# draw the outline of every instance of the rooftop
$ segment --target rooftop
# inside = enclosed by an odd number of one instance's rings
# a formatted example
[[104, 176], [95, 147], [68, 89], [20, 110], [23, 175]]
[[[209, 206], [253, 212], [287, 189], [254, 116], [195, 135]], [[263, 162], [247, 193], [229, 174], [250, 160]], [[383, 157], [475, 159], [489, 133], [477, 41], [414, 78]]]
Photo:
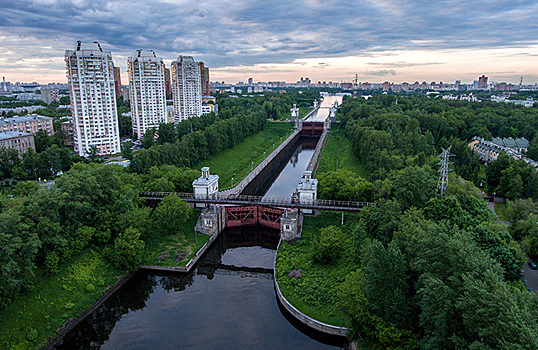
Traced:
[[9, 132], [0, 132], [0, 140], [7, 140], [24, 136], [31, 136], [34, 134], [21, 132], [11, 131], [7, 131]]
[[54, 119], [52, 117], [48, 117], [35, 114], [27, 114], [29, 115], [8, 117], [0, 119], [0, 124], [17, 123], [18, 123], [37, 120], [50, 120]]

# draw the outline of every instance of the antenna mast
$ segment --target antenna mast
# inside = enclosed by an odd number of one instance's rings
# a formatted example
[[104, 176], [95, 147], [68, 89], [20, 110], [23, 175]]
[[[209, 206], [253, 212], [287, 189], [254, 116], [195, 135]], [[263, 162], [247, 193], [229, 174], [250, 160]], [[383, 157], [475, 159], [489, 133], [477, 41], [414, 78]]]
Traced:
[[454, 163], [450, 161], [450, 157], [453, 157], [454, 155], [450, 153], [451, 146], [447, 149], [442, 148], [443, 152], [438, 156], [442, 160], [437, 164], [442, 167], [438, 170], [439, 176], [437, 187], [437, 191], [440, 192], [441, 197], [447, 189], [448, 181], [448, 172], [453, 170], [449, 169], [449, 165]]

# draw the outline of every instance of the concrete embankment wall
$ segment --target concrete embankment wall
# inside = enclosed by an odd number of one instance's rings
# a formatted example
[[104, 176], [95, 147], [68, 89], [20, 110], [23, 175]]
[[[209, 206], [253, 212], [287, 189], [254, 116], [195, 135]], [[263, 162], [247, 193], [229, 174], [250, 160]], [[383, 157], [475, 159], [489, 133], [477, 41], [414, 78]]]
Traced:
[[239, 194], [244, 195], [258, 195], [265, 192], [278, 175], [280, 171], [286, 164], [291, 154], [296, 148], [300, 142], [301, 134], [300, 133], [295, 133], [294, 137], [289, 140], [286, 144], [282, 146], [278, 153], [268, 160], [267, 164], [261, 169], [257, 173], [244, 187]]
[[340, 327], [324, 323], [306, 315], [293, 306], [284, 296], [280, 290], [276, 273], [276, 259], [281, 242], [280, 240], [277, 249], [277, 253], [275, 254], [274, 267], [274, 282], [276, 294], [279, 301], [286, 310], [296, 319], [300, 322], [309, 327], [317, 331], [332, 335], [345, 337], [347, 333], [348, 329], [344, 327]]

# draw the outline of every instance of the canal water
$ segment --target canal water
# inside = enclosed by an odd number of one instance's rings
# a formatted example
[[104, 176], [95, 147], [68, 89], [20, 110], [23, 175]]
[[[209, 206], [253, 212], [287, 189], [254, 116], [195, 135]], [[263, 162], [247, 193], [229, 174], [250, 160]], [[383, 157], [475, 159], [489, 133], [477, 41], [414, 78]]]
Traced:
[[310, 116], [307, 120], [308, 121], [325, 121], [325, 120], [329, 115], [330, 108], [331, 108], [336, 100], [340, 106], [341, 102], [342, 104], [343, 96], [333, 96], [325, 95], [319, 109]]
[[[279, 239], [279, 231], [260, 227], [243, 227], [224, 230], [190, 274], [162, 274], [139, 272], [134, 276], [96, 310], [69, 332], [55, 348], [60, 349], [333, 349], [342, 347], [344, 340], [315, 332], [300, 324], [287, 313], [277, 301], [273, 281], [273, 264]], [[307, 142], [302, 142], [265, 195], [275, 197], [291, 197], [313, 153], [313, 146]]]

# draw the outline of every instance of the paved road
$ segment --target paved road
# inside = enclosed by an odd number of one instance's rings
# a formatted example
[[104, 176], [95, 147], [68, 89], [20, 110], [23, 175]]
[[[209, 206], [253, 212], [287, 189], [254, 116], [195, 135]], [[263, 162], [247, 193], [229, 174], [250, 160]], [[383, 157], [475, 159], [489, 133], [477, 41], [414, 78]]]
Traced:
[[526, 280], [528, 285], [531, 289], [531, 291], [535, 292], [538, 291], [538, 270], [532, 270], [526, 262], [523, 268], [523, 274]]

